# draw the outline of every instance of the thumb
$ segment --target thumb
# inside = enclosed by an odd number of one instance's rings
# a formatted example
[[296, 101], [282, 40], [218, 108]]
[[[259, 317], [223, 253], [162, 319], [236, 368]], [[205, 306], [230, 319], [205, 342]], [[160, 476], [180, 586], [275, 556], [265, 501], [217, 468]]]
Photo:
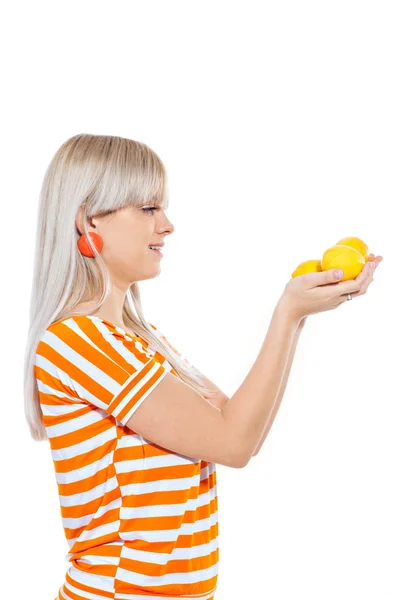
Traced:
[[329, 269], [327, 270], [307, 273], [300, 277], [305, 279], [304, 280], [305, 285], [311, 288], [339, 282], [344, 276], [343, 270], [339, 269]]
[[342, 279], [344, 274], [342, 270], [340, 269], [330, 269], [328, 270], [321, 273], [321, 274], [323, 278], [323, 283], [329, 283], [336, 282]]
[[341, 269], [330, 269], [325, 271], [315, 272], [311, 272], [303, 276], [308, 283], [311, 287], [315, 287], [322, 286], [328, 284], [336, 283], [342, 279], [344, 274]]

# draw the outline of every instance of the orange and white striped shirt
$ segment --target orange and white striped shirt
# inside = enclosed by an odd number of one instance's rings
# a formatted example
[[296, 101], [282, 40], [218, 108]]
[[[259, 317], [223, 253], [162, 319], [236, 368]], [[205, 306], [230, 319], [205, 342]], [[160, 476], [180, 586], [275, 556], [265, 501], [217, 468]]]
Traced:
[[[215, 463], [195, 459], [161, 448], [127, 427], [129, 418], [168, 372], [178, 376], [166, 358], [150, 347], [144, 339], [130, 334], [108, 321], [94, 315], [77, 315], [51, 323], [42, 336], [36, 350], [35, 371], [44, 423], [50, 443], [59, 495], [61, 517], [69, 549], [66, 559], [70, 564], [56, 600], [144, 600], [148, 597], [169, 600], [188, 598], [213, 600], [217, 583], [219, 558], [218, 537], [218, 501]], [[150, 324], [156, 334], [185, 361], [154, 325]]]

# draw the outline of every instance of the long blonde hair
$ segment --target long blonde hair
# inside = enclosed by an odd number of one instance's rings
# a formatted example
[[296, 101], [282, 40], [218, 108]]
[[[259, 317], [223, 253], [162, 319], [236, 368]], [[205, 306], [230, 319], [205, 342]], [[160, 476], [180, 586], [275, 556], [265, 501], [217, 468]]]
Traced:
[[[158, 155], [143, 143], [118, 136], [79, 134], [64, 142], [52, 159], [46, 171], [40, 192], [30, 307], [29, 328], [24, 361], [24, 394], [25, 414], [33, 440], [46, 440], [47, 436], [43, 421], [34, 369], [36, 350], [41, 337], [50, 324], [72, 314], [84, 314], [74, 309], [78, 304], [100, 298], [92, 313], [100, 307], [110, 292], [111, 282], [107, 267], [95, 247], [91, 244], [95, 258], [83, 257], [76, 244], [80, 234], [75, 225], [75, 220], [79, 208], [83, 203], [85, 212], [84, 231], [89, 241], [86, 218], [107, 214], [129, 206], [169, 204], [167, 174], [165, 167]], [[156, 334], [145, 318], [141, 302], [138, 283], [134, 282], [128, 289], [123, 307], [123, 320], [127, 327], [132, 329], [165, 357], [181, 379], [200, 393], [213, 394], [203, 384], [196, 368], [183, 362]]]

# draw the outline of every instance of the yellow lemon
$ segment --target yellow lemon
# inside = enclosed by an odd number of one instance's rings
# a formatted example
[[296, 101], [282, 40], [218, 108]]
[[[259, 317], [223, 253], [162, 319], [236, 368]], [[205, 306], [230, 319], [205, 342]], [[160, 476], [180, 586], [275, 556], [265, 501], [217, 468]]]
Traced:
[[364, 241], [359, 238], [355, 237], [345, 237], [338, 241], [335, 245], [344, 245], [352, 247], [359, 251], [364, 258], [365, 262], [369, 262], [369, 250], [367, 245]]
[[320, 272], [323, 270], [322, 267], [321, 260], [308, 260], [299, 264], [295, 270], [292, 274], [292, 278], [312, 272]]
[[342, 269], [344, 274], [342, 279], [340, 281], [355, 279], [359, 274], [361, 272], [366, 261], [361, 253], [356, 249], [350, 246], [339, 244], [329, 248], [324, 252], [321, 263], [323, 271], [336, 268]]

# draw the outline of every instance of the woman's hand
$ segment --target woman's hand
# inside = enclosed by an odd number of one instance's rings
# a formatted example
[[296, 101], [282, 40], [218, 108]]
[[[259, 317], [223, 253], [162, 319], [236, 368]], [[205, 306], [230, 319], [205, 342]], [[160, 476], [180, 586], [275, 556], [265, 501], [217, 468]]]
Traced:
[[342, 281], [337, 279], [335, 269], [329, 269], [325, 271], [308, 273], [289, 280], [278, 303], [283, 306], [288, 316], [299, 324], [308, 315], [335, 309], [346, 300], [349, 293], [354, 297], [360, 296], [366, 293], [371, 282], [377, 265], [381, 262], [383, 256], [376, 256], [371, 253], [358, 276], [352, 279]]

